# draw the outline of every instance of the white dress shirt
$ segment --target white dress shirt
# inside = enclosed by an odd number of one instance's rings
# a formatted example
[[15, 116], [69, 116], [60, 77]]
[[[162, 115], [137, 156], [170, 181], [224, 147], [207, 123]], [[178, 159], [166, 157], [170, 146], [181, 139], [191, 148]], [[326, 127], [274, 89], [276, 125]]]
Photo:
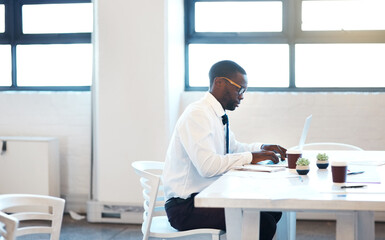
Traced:
[[168, 148], [162, 177], [166, 199], [174, 197], [187, 198], [193, 193], [201, 191], [212, 183], [223, 174], [236, 166], [239, 166], [250, 163], [252, 159], [251, 151], [256, 151], [260, 149], [261, 143], [248, 144], [237, 142], [230, 128], [229, 135], [229, 154], [225, 154], [226, 149], [225, 144], [225, 127], [222, 122], [222, 116], [226, 113], [221, 105], [211, 93], [207, 92], [205, 96], [200, 100], [189, 105], [178, 120]]

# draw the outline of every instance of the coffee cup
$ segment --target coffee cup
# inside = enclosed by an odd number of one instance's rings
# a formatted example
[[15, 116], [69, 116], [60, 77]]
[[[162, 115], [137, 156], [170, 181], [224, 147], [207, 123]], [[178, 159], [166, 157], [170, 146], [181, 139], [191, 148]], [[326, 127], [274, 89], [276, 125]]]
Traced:
[[298, 159], [302, 157], [302, 151], [298, 150], [288, 150], [286, 153], [287, 156], [288, 166], [289, 169], [296, 169], [296, 163]]
[[333, 182], [336, 183], [344, 183], [346, 182], [347, 170], [347, 162], [345, 161], [333, 161], [331, 164], [332, 174]]

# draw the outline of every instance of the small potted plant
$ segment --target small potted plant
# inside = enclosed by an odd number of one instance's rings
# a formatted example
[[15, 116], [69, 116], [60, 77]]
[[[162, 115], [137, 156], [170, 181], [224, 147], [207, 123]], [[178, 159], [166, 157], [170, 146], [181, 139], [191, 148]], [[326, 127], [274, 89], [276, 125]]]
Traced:
[[297, 162], [296, 163], [296, 170], [299, 175], [307, 175], [310, 169], [309, 170], [309, 165], [310, 163], [308, 159], [306, 158], [298, 158]]
[[319, 169], [326, 169], [328, 167], [329, 163], [328, 159], [329, 159], [328, 155], [325, 153], [319, 153], [316, 158], [317, 158], [317, 160], [316, 165], [317, 165]]

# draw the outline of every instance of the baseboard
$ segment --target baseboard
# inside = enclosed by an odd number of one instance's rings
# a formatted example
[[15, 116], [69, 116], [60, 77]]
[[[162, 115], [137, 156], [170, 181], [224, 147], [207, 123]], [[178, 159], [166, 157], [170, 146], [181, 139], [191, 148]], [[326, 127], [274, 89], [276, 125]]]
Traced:
[[[69, 194], [71, 195], [62, 196], [66, 201], [65, 212], [73, 211], [79, 213], [87, 213], [87, 220], [90, 222], [100, 222], [123, 223], [141, 224], [143, 219], [143, 207], [139, 206], [132, 206], [124, 205], [120, 203], [106, 203], [95, 201], [88, 201], [88, 195], [84, 194]], [[336, 221], [336, 216], [334, 212], [297, 212], [297, 220], [329, 220]], [[385, 222], [385, 212], [375, 212], [375, 221], [381, 222]]]
[[120, 203], [109, 203], [94, 201], [87, 201], [87, 220], [90, 222], [99, 222], [118, 223], [141, 224], [143, 220], [143, 215], [144, 209], [140, 206], [136, 206], [124, 205]]
[[299, 212], [295, 215], [297, 216], [297, 220], [334, 220], [335, 222], [336, 218], [336, 214], [332, 212]]
[[65, 212], [73, 211], [79, 213], [86, 213], [87, 209], [87, 202], [89, 199], [89, 198], [88, 194], [69, 194], [60, 196], [66, 200], [65, 207]]
[[[335, 221], [336, 219], [336, 214], [333, 212], [298, 212], [297, 215], [297, 219], [300, 220], [330, 220]], [[374, 212], [375, 221], [380, 222], [385, 222], [385, 212]]]

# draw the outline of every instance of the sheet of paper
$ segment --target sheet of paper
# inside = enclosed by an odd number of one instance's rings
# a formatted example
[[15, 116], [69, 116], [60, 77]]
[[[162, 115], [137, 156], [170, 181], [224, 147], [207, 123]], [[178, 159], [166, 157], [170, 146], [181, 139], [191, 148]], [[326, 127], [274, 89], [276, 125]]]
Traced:
[[371, 184], [380, 184], [381, 182], [381, 178], [378, 172], [377, 167], [373, 166], [355, 166], [349, 165], [348, 170], [350, 172], [358, 172], [363, 171], [363, 173], [359, 174], [347, 175], [346, 183], [361, 183], [366, 184], [364, 183]]
[[353, 161], [349, 162], [349, 165], [355, 165], [372, 166], [380, 166], [385, 165], [385, 160], [379, 160], [381, 161], [375, 160], [369, 160], [365, 161]]

